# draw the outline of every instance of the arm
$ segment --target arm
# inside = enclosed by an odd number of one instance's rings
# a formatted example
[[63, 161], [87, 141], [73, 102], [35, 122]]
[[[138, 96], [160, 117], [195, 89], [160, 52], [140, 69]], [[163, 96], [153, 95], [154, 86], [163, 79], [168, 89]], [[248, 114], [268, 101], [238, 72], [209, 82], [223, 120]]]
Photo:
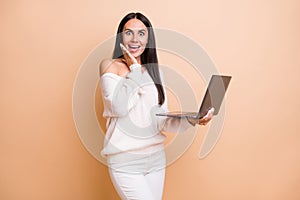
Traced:
[[104, 106], [106, 110], [105, 114], [112, 117], [120, 117], [124, 116], [135, 106], [139, 99], [142, 94], [141, 86], [145, 81], [142, 77], [141, 69], [138, 65], [137, 67], [133, 69], [128, 73], [126, 77], [121, 77], [116, 74], [112, 75], [112, 74], [109, 75], [103, 74], [100, 79], [101, 80], [102, 94], [104, 102]]
[[[127, 115], [130, 109], [134, 107], [138, 101], [142, 92], [141, 86], [146, 80], [143, 79], [141, 68], [141, 65], [137, 63], [136, 59], [129, 53], [125, 47], [121, 45], [121, 47], [124, 51], [124, 57], [123, 61], [126, 65], [122, 62], [107, 60], [103, 60], [100, 65], [101, 82], [105, 111], [105, 116], [110, 116], [119, 117]], [[119, 76], [120, 73], [124, 74], [124, 72], [128, 72], [126, 77]], [[105, 75], [105, 73], [110, 73], [110, 75]]]
[[[186, 119], [188, 118], [180, 118], [168, 117], [164, 117], [164, 118], [161, 125], [161, 130], [163, 131], [175, 133], [182, 133], [187, 130], [187, 129], [191, 127], [191, 123]], [[165, 98], [165, 102], [164, 103], [161, 107], [162, 107], [163, 112], [168, 112], [168, 107], [167, 98]]]
[[[155, 116], [158, 117], [160, 122], [159, 121], [160, 130], [163, 131], [175, 133], [179, 132], [180, 133], [181, 133], [188, 129], [191, 125], [187, 119], [188, 118], [179, 118], [167, 117], [163, 117]], [[165, 100], [165, 102], [161, 106], [159, 110], [161, 111], [159, 112], [168, 112], [168, 101], [166, 91], [164, 88]], [[165, 85], [164, 79], [162, 71], [160, 71], [160, 75], [163, 86]]]

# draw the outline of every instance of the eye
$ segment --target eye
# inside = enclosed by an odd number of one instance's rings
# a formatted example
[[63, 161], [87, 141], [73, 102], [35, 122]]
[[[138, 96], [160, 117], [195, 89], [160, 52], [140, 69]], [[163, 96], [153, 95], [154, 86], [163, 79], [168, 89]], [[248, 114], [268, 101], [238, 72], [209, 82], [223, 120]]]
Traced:
[[132, 31], [125, 31], [125, 35], [129, 35], [128, 36], [132, 35]]
[[141, 32], [139, 32], [139, 36], [144, 36], [145, 34], [145, 32], [143, 31]]

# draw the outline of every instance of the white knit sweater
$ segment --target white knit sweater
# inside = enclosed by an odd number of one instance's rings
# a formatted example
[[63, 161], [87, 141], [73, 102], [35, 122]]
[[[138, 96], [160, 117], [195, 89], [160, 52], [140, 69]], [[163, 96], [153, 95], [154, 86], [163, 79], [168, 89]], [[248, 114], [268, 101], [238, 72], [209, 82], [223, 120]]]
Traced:
[[100, 153], [104, 156], [111, 155], [123, 152], [134, 150], [144, 149], [164, 142], [165, 137], [160, 131], [175, 132], [182, 132], [192, 125], [185, 119], [161, 117], [156, 116], [155, 113], [167, 112], [167, 98], [162, 106], [159, 106], [158, 101], [158, 95], [157, 90], [150, 76], [146, 70], [143, 74], [140, 67], [136, 67], [129, 72], [125, 78], [112, 73], [105, 73], [100, 77], [104, 107], [104, 111], [103, 115], [107, 120], [106, 124], [107, 130], [105, 137], [104, 147]]

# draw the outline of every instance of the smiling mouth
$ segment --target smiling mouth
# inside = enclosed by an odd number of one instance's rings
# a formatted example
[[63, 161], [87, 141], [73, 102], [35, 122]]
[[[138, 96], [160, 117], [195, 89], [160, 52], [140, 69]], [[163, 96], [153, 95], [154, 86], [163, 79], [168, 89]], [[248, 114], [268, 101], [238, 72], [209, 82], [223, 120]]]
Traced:
[[136, 50], [140, 48], [142, 46], [136, 45], [128, 45], [128, 48], [134, 50]]

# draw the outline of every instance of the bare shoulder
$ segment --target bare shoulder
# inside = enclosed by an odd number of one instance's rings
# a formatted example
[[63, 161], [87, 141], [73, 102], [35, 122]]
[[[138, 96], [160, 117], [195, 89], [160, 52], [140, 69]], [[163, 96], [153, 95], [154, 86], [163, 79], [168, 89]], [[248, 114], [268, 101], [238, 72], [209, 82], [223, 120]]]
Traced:
[[118, 59], [104, 59], [100, 64], [99, 70], [100, 72], [100, 76], [106, 73], [113, 73], [117, 75], [121, 75], [125, 68], [127, 68], [125, 64], [121, 61]]
[[100, 76], [107, 72], [109, 71], [107, 70], [111, 70], [115, 67], [113, 67], [114, 63], [114, 60], [110, 59], [103, 59], [100, 64], [99, 67]]

